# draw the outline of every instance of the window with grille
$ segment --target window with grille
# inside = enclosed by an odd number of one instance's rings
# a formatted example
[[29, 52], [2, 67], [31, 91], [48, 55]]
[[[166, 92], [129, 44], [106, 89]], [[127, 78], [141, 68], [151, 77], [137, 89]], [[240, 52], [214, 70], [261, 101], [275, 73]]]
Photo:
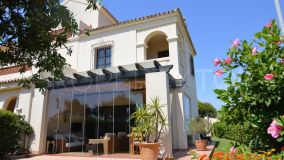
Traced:
[[96, 61], [96, 67], [97, 69], [102, 68], [111, 67], [111, 48], [109, 45], [108, 47], [104, 47], [96, 48], [96, 58], [95, 63]]

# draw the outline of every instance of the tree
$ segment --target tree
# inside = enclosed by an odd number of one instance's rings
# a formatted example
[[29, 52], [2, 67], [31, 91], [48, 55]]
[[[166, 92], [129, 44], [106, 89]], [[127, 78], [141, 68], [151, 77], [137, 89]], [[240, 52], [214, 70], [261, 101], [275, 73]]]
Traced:
[[198, 101], [198, 109], [200, 117], [206, 117], [204, 116], [214, 118], [217, 116], [217, 112], [215, 108], [214, 109], [213, 105], [207, 102], [204, 102]]
[[[76, 34], [79, 32], [77, 24], [72, 14], [65, 6], [61, 5], [59, 0], [19, 0], [15, 1], [7, 0], [0, 0], [0, 37], [1, 35], [0, 44], [0, 66], [18, 65], [21, 66], [20, 72], [25, 72], [28, 68], [32, 67], [36, 68], [31, 78], [27, 80], [22, 80], [20, 84], [25, 87], [29, 87], [31, 83], [33, 83], [42, 89], [47, 85], [47, 80], [43, 79], [40, 75], [45, 72], [49, 72], [53, 75], [55, 80], [57, 80], [61, 78], [63, 74], [63, 67], [68, 65], [64, 57], [58, 53], [57, 49], [64, 46], [67, 50], [66, 54], [71, 54], [72, 50], [65, 45], [67, 41], [67, 36], [71, 34]], [[96, 0], [86, 0], [89, 4], [86, 9], [97, 9]], [[61, 32], [57, 31], [60, 26]]]
[[280, 30], [273, 19], [271, 22], [264, 26], [261, 32], [257, 32], [251, 42], [244, 40], [242, 41], [238, 39], [234, 40], [232, 45], [227, 54], [228, 57], [225, 60], [215, 59], [214, 64], [216, 66], [220, 65], [220, 69], [216, 70], [216, 75], [220, 76], [224, 75], [223, 81], [227, 84], [227, 89], [216, 89], [215, 92], [218, 96], [225, 104], [222, 108], [221, 114], [224, 121], [229, 124], [238, 124], [243, 125], [248, 122], [250, 126], [249, 129], [254, 130], [255, 134], [251, 140], [250, 144], [252, 149], [261, 149], [277, 147], [279, 148], [281, 144], [267, 134], [267, 129], [272, 119], [284, 114], [284, 65], [284, 59], [283, 36], [281, 36]]

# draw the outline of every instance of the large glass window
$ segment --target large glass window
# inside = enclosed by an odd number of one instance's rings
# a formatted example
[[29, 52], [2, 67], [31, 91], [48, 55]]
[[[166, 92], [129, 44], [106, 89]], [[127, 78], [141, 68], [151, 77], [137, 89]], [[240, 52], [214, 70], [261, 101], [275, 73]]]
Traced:
[[68, 88], [51, 90], [48, 107], [47, 145], [46, 151], [50, 153], [79, 152], [87, 152], [91, 150], [97, 154], [124, 152], [129, 152], [129, 139], [128, 134], [130, 134], [133, 123], [131, 119], [131, 115], [136, 109], [136, 105], [141, 104], [145, 104], [145, 83], [144, 78], [140, 80], [111, 82], [93, 85]]
[[111, 65], [111, 48], [110, 46], [108, 47], [101, 47], [96, 49], [96, 67], [97, 69], [100, 68], [110, 67]]
[[190, 98], [189, 100], [188, 96], [184, 95], [183, 98], [183, 102], [184, 118], [184, 128], [185, 132], [188, 132], [190, 120]]

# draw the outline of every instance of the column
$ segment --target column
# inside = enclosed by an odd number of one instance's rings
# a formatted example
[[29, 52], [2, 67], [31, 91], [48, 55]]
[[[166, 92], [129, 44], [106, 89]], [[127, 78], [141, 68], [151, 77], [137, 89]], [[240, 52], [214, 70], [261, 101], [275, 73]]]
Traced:
[[33, 97], [32, 102], [31, 114], [30, 123], [34, 130], [34, 138], [31, 144], [31, 149], [33, 153], [43, 153], [45, 150], [45, 145], [44, 145], [46, 137], [45, 138], [45, 133], [46, 113], [46, 108], [47, 96], [46, 96], [39, 91], [39, 89], [34, 89], [34, 93]]
[[177, 79], [181, 79], [182, 77], [179, 70], [179, 52], [178, 41], [178, 37], [171, 37], [167, 38], [167, 40], [169, 45], [169, 49], [170, 63], [174, 65], [170, 72], [173, 77]]
[[137, 44], [136, 46], [137, 52], [136, 58], [136, 62], [142, 62], [146, 60], [147, 49], [148, 47], [146, 44], [142, 43], [141, 44]]
[[165, 104], [167, 106], [163, 108], [163, 112], [167, 118], [166, 124], [167, 123], [168, 124], [165, 129], [165, 134], [161, 138], [162, 142], [161, 146], [162, 150], [162, 154], [165, 156], [171, 156], [172, 154], [172, 138], [171, 119], [171, 115], [170, 100], [169, 87], [169, 83], [168, 76], [166, 72], [157, 72], [153, 73], [150, 73], [146, 74], [146, 99], [147, 101], [155, 97], [159, 97], [160, 101], [161, 104]]

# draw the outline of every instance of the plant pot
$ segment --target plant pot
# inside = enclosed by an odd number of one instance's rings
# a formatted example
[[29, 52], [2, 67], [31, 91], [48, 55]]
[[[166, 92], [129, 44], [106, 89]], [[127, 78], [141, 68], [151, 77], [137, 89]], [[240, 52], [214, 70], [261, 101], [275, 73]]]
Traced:
[[206, 140], [195, 140], [195, 145], [197, 150], [202, 151], [207, 150], [207, 145], [208, 141]]
[[141, 158], [141, 160], [157, 160], [159, 154], [159, 150], [160, 144], [158, 143], [140, 143], [139, 146]]

